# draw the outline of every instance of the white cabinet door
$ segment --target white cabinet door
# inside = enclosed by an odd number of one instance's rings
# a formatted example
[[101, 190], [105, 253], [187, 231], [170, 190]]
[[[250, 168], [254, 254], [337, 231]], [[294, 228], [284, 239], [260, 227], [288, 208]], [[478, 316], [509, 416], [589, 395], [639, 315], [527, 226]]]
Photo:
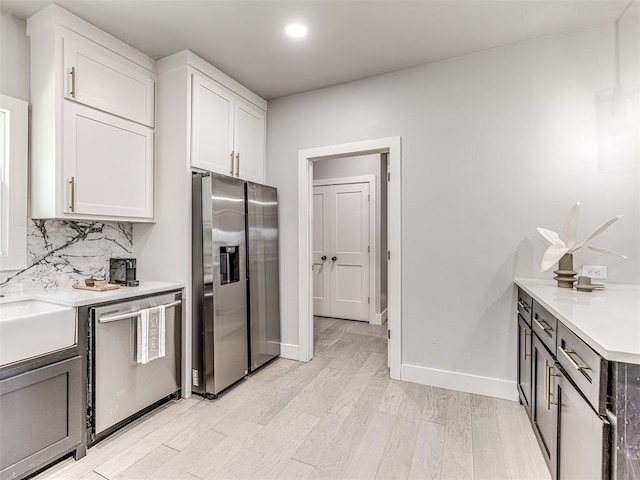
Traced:
[[234, 99], [230, 93], [214, 82], [198, 74], [193, 74], [192, 83], [191, 166], [228, 175], [234, 175], [233, 138], [233, 131]]
[[236, 175], [243, 179], [259, 183], [264, 182], [265, 141], [266, 119], [264, 111], [260, 110], [238, 100], [235, 101], [234, 134], [234, 146], [236, 158]]
[[75, 214], [82, 216], [92, 215], [149, 218], [153, 218], [153, 129], [125, 120], [73, 102], [64, 101], [63, 179], [64, 185], [64, 213], [71, 217]]
[[150, 126], [154, 125], [155, 74], [129, 60], [97, 44], [67, 31], [63, 36], [64, 66], [64, 97], [115, 115]]
[[[336, 318], [365, 321], [369, 321], [369, 299], [370, 295], [369, 276], [369, 183], [364, 183], [314, 187], [314, 238], [313, 254], [314, 270], [314, 309], [318, 307], [314, 314]], [[322, 260], [323, 255], [328, 258]]]

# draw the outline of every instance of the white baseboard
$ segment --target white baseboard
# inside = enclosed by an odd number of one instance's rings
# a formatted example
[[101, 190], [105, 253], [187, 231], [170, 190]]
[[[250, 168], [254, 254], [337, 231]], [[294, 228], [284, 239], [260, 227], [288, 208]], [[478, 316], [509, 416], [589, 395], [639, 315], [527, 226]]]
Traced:
[[518, 401], [518, 395], [516, 382], [493, 378], [448, 371], [406, 364], [401, 364], [401, 380], [415, 383], [477, 394], [509, 400]]
[[281, 343], [280, 346], [280, 357], [293, 360], [299, 360], [299, 346], [297, 345]]
[[387, 319], [387, 310], [386, 308], [383, 312], [375, 314], [369, 323], [373, 325], [382, 325]]

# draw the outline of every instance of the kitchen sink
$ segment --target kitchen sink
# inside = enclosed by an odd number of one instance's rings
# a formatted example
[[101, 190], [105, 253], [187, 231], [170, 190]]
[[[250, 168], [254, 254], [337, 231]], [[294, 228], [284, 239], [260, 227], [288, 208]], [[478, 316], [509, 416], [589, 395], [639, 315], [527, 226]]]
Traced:
[[0, 366], [53, 352], [74, 345], [76, 341], [76, 316], [74, 308], [62, 306], [38, 300], [18, 300], [0, 304]]

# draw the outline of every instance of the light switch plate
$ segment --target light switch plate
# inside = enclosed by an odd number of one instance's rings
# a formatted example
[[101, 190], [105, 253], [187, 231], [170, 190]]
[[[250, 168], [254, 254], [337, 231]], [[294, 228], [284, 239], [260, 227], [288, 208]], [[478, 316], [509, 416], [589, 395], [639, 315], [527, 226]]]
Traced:
[[582, 275], [590, 277], [594, 279], [607, 279], [607, 266], [587, 265], [582, 265]]

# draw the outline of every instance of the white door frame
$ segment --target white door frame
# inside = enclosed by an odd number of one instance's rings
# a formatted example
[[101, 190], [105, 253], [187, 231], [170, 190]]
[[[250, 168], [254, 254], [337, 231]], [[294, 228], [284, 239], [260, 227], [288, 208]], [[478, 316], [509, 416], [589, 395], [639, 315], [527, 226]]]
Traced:
[[388, 153], [389, 162], [388, 205], [388, 250], [390, 256], [388, 262], [388, 328], [390, 332], [389, 355], [390, 375], [392, 379], [400, 379], [401, 351], [401, 327], [402, 323], [401, 304], [402, 293], [401, 276], [401, 241], [402, 237], [401, 222], [401, 137], [388, 137], [345, 144], [299, 150], [298, 159], [298, 239], [299, 264], [298, 287], [299, 309], [299, 361], [310, 361], [313, 357], [313, 339], [312, 260], [311, 243], [313, 222], [312, 218], [313, 170], [313, 161], [367, 154]]
[[369, 307], [369, 324], [381, 324], [381, 316], [376, 316], [376, 302], [377, 298], [376, 281], [376, 265], [378, 254], [377, 250], [376, 227], [377, 200], [376, 195], [376, 175], [363, 175], [361, 176], [332, 178], [324, 179], [318, 179], [313, 181], [313, 186], [340, 185], [364, 183], [369, 183], [369, 245], [370, 249], [369, 256], [369, 296], [370, 300]]

